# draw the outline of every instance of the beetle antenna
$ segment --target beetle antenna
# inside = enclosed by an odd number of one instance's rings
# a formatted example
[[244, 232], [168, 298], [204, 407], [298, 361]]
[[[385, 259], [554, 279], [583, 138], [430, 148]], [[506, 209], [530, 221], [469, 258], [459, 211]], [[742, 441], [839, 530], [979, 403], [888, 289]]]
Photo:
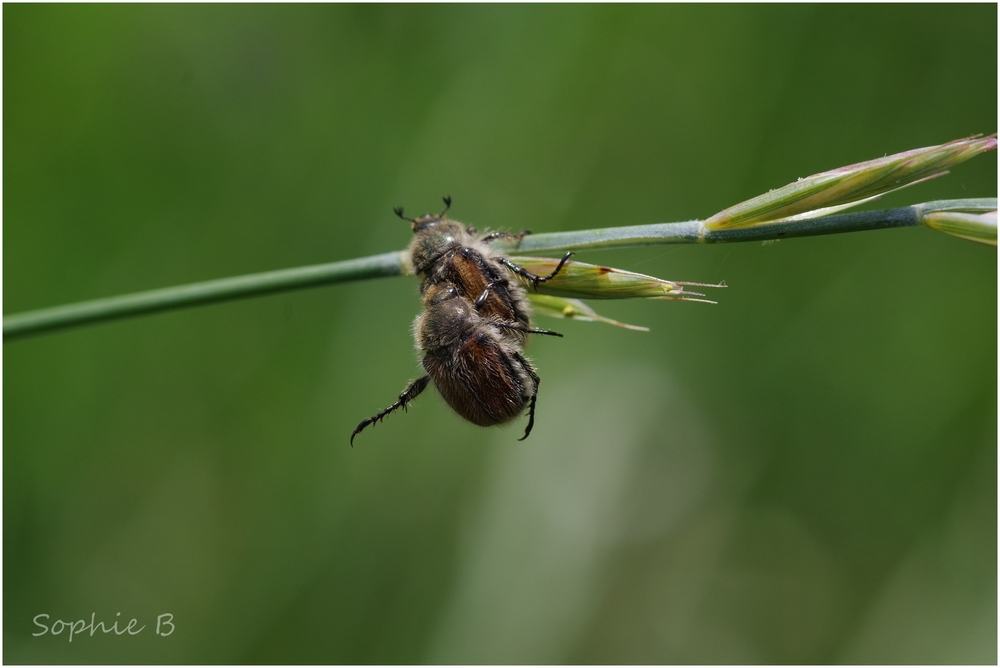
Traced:
[[415, 224], [416, 220], [412, 218], [404, 217], [404, 210], [402, 206], [396, 206], [393, 210], [396, 215], [400, 218]]
[[450, 195], [443, 196], [443, 201], [446, 205], [444, 210], [438, 215], [438, 218], [442, 218], [447, 212], [450, 208], [452, 201]]

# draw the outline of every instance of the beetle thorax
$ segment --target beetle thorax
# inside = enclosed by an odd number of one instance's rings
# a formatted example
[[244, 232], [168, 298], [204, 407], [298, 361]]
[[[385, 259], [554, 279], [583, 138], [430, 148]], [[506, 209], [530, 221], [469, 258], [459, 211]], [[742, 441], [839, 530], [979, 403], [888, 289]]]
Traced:
[[470, 236], [461, 223], [447, 219], [425, 225], [415, 230], [415, 234], [410, 246], [412, 264], [415, 270], [420, 273], [435, 263], [440, 257], [451, 249], [466, 245]]

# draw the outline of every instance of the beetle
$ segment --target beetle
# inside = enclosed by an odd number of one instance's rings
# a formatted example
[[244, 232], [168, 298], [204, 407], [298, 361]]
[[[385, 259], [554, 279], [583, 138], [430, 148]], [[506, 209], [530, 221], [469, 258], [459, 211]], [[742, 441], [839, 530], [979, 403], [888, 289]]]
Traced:
[[568, 252], [550, 275], [541, 278], [498, 254], [490, 244], [497, 239], [520, 239], [531, 232], [493, 232], [479, 235], [475, 228], [444, 217], [451, 205], [451, 197], [444, 197], [445, 209], [439, 214], [406, 219], [401, 207], [394, 210], [400, 218], [410, 221], [415, 235], [408, 249], [414, 273], [423, 277], [420, 287], [423, 309], [414, 322], [414, 335], [426, 375], [411, 382], [392, 405], [360, 423], [351, 435], [351, 443], [362, 430], [415, 400], [432, 380], [447, 403], [463, 418], [482, 427], [508, 423], [528, 409], [529, 419], [522, 441], [527, 438], [533, 427], [540, 378], [522, 351], [528, 333], [562, 337], [558, 332], [530, 327], [530, 307], [525, 290], [512, 279], [512, 273], [526, 278], [535, 287], [557, 276], [572, 254]]

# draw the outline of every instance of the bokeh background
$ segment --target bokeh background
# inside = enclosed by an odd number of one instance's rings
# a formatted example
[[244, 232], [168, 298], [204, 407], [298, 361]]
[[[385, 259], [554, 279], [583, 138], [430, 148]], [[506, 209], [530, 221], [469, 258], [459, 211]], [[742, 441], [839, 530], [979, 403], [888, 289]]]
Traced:
[[[598, 303], [602, 314], [653, 328], [648, 335], [590, 323], [541, 321], [567, 336], [533, 341], [528, 349], [543, 378], [535, 433], [520, 444], [523, 421], [505, 429], [479, 429], [456, 418], [434, 391], [347, 447], [358, 421], [391, 402], [418, 370], [409, 327], [420, 305], [412, 278], [381, 279], [216, 305], [50, 334], [3, 345], [3, 660], [10, 663], [111, 662], [492, 662], [983, 662], [997, 661], [997, 263], [995, 250], [921, 228], [741, 245], [651, 248], [584, 254], [580, 258], [677, 280], [727, 282], [716, 306], [670, 302]], [[207, 279], [374, 254], [406, 246], [411, 233], [391, 210], [437, 211], [442, 194], [454, 196], [454, 217], [480, 227], [553, 231], [699, 218], [810, 173], [997, 128], [997, 6], [3, 6], [3, 313]], [[996, 193], [996, 157], [991, 153], [955, 169], [952, 175], [885, 197], [880, 207]], [[136, 618], [148, 627], [136, 637], [31, 637], [40, 612], [62, 620]], [[154, 635], [156, 615], [174, 614], [173, 636]]]

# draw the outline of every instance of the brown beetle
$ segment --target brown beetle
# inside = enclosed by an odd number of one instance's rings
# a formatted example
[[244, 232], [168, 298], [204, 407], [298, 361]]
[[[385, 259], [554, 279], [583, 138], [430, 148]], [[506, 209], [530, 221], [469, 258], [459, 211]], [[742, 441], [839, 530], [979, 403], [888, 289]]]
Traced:
[[513, 420], [528, 407], [529, 419], [522, 441], [531, 433], [540, 379], [531, 364], [520, 352], [528, 333], [563, 336], [555, 332], [529, 327], [530, 308], [524, 289], [511, 280], [513, 272], [524, 277], [536, 286], [555, 277], [572, 254], [568, 252], [553, 272], [545, 277], [534, 275], [494, 252], [489, 242], [505, 238], [522, 238], [528, 231], [517, 234], [495, 232], [478, 236], [475, 229], [444, 217], [452, 200], [445, 196], [446, 209], [439, 214], [406, 219], [401, 208], [395, 210], [398, 216], [410, 221], [415, 235], [409, 249], [415, 273], [423, 277], [421, 287], [423, 310], [414, 323], [414, 334], [427, 375], [412, 381], [391, 406], [361, 422], [351, 435], [351, 444], [358, 433], [415, 399], [432, 380], [447, 403], [463, 418], [480, 426], [493, 426]]

